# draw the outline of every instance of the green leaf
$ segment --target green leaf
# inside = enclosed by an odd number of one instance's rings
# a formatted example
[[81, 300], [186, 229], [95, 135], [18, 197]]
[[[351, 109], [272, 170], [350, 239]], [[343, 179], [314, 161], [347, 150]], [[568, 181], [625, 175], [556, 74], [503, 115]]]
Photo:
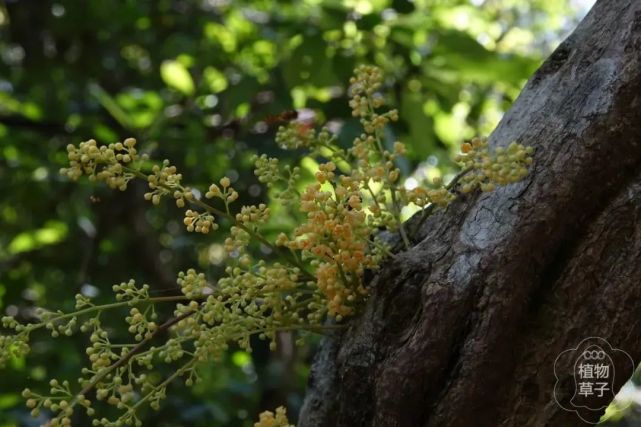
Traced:
[[121, 108], [111, 95], [104, 90], [101, 86], [95, 83], [91, 83], [89, 86], [89, 90], [92, 96], [94, 96], [98, 101], [121, 126], [128, 130], [133, 129], [133, 125], [125, 111]]
[[194, 93], [195, 88], [193, 80], [186, 67], [179, 62], [174, 60], [166, 60], [161, 64], [160, 71], [161, 77], [167, 86], [171, 87], [179, 91], [188, 96]]
[[237, 351], [232, 354], [232, 360], [233, 364], [237, 366], [242, 368], [247, 366], [251, 364], [252, 362], [251, 356], [246, 352], [244, 351]]
[[218, 93], [224, 91], [228, 86], [228, 82], [224, 74], [215, 68], [210, 66], [209, 66], [204, 69], [203, 76], [204, 80], [208, 87], [210, 91], [214, 93]]
[[425, 98], [423, 94], [419, 92], [413, 92], [406, 90], [403, 95], [400, 108], [401, 116], [408, 126], [409, 130], [409, 134], [405, 141], [415, 159], [421, 161], [434, 152], [436, 142], [434, 136], [432, 118], [425, 113], [423, 106], [425, 102]]
[[66, 237], [68, 229], [65, 223], [58, 221], [48, 221], [44, 227], [39, 229], [21, 233], [16, 236], [9, 244], [8, 249], [11, 254], [15, 254], [29, 251], [37, 249], [43, 246], [54, 244], [60, 242]]
[[307, 85], [318, 87], [324, 87], [336, 85], [339, 80], [336, 76], [333, 67], [333, 58], [327, 56], [326, 48], [327, 44], [321, 35], [312, 35], [304, 38], [301, 44], [296, 47], [283, 70], [284, 77], [287, 83], [290, 88]]
[[442, 30], [436, 37], [436, 42], [429, 60], [424, 63], [425, 73], [440, 79], [450, 80], [454, 77], [457, 81], [472, 82], [483, 84], [492, 84], [498, 82], [510, 83], [518, 86], [533, 73], [538, 64], [537, 60], [514, 54], [504, 54], [493, 51], [487, 49], [465, 32], [453, 30]]
[[9, 394], [4, 394], [0, 395], [0, 409], [5, 409], [10, 408], [17, 405], [21, 400], [21, 398], [19, 394], [15, 393], [7, 393]]
[[152, 91], [128, 90], [117, 95], [115, 99], [118, 104], [126, 113], [129, 121], [134, 128], [139, 129], [146, 129], [162, 116], [163, 100], [157, 93]]

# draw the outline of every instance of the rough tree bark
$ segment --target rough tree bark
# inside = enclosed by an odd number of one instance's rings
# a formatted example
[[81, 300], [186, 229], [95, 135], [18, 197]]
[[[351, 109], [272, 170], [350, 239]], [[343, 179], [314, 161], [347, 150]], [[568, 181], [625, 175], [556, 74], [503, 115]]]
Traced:
[[[641, 0], [600, 0], [571, 36], [561, 44], [527, 84], [516, 102], [489, 139], [494, 148], [515, 141], [536, 148], [533, 170], [524, 181], [491, 193], [464, 196], [442, 213], [432, 216], [414, 237], [416, 245], [384, 266], [371, 283], [372, 293], [362, 316], [352, 321], [348, 331], [324, 343], [312, 369], [308, 393], [300, 419], [300, 426], [555, 426], [584, 425], [577, 415], [559, 408], [552, 395], [556, 380], [552, 369], [557, 356], [590, 335], [604, 337], [615, 347], [627, 351], [637, 363], [641, 358], [641, 321], [637, 309], [641, 303], [641, 167]], [[619, 375], [614, 386], [616, 390], [628, 379]], [[590, 415], [596, 421], [601, 412]]]

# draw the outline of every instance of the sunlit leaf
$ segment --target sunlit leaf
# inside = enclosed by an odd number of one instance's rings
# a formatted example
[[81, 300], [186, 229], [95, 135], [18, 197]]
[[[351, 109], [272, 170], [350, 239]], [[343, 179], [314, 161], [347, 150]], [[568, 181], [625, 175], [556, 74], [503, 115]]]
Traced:
[[65, 223], [58, 221], [48, 221], [44, 227], [39, 229], [25, 232], [18, 234], [10, 243], [8, 247], [9, 253], [14, 254], [34, 250], [46, 245], [49, 245], [57, 243], [61, 241], [66, 237], [68, 230]]
[[171, 87], [181, 92], [186, 95], [193, 95], [195, 88], [193, 80], [189, 72], [185, 66], [179, 62], [174, 60], [166, 60], [161, 64], [160, 71], [161, 77], [167, 86]]
[[7, 393], [9, 394], [4, 394], [0, 395], [0, 409], [6, 409], [15, 406], [21, 401], [21, 396], [17, 393]]
[[218, 93], [224, 91], [228, 86], [228, 82], [224, 74], [215, 68], [213, 67], [206, 67], [203, 73], [203, 77], [205, 82], [210, 90], [214, 93]]
[[243, 351], [237, 351], [232, 354], [232, 362], [237, 366], [242, 368], [247, 366], [251, 364], [251, 357], [247, 352]]
[[127, 129], [132, 129], [133, 127], [132, 123], [131, 123], [127, 114], [109, 94], [99, 85], [93, 82], [89, 87], [90, 92], [120, 125]]

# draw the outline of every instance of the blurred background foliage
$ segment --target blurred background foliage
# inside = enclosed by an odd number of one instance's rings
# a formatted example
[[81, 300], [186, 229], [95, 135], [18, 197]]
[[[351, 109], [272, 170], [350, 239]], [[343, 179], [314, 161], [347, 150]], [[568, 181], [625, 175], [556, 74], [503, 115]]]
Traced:
[[[268, 116], [296, 107], [301, 117], [328, 124], [346, 146], [360, 130], [347, 105], [346, 84], [356, 64], [375, 63], [386, 71], [389, 102], [400, 110], [401, 120], [389, 130], [388, 141], [403, 140], [409, 147], [408, 161], [402, 165], [413, 181], [452, 173], [450, 156], [463, 139], [490, 132], [533, 72], [587, 10], [590, 0], [299, 0], [295, 1], [165, 0], [148, 1], [6, 0], [0, 3], [0, 310], [29, 322], [36, 306], [71, 310], [74, 294], [80, 292], [108, 302], [111, 285], [132, 278], [149, 284], [156, 295], [176, 293], [175, 277], [178, 271], [197, 266], [215, 282], [225, 261], [221, 243], [224, 233], [200, 237], [185, 232], [179, 212], [171, 205], [155, 208], [143, 200], [144, 184], [138, 183], [122, 194], [84, 182], [71, 184], [57, 174], [65, 159], [65, 145], [93, 137], [105, 144], [134, 135], [155, 159], [170, 158], [194, 187], [203, 189], [224, 175], [230, 176], [246, 205], [268, 198], [251, 171], [249, 156], [262, 151], [292, 162], [298, 154], [279, 150], [273, 142], [274, 129], [263, 121]], [[279, 351], [272, 354], [258, 341], [252, 354], [234, 350], [220, 363], [202, 368], [205, 382], [189, 390], [177, 384], [160, 410], [146, 414], [147, 426], [248, 426], [260, 411], [285, 403], [294, 415], [300, 407], [315, 343], [296, 349], [291, 336], [283, 334]], [[32, 354], [25, 360], [15, 359], [0, 379], [0, 426], [37, 425], [45, 419], [31, 420], [18, 394], [23, 388], [44, 389], [47, 378], [75, 378], [84, 360], [85, 335], [52, 341], [44, 335], [35, 335]], [[274, 227], [291, 228], [297, 219], [283, 214]], [[116, 336], [123, 321], [110, 314]], [[314, 159], [305, 159], [304, 166], [314, 168]]]

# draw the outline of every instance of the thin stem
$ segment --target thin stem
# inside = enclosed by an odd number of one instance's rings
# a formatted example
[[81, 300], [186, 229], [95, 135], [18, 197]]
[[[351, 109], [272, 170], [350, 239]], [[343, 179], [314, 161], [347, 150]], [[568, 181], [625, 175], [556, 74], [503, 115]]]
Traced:
[[177, 296], [153, 297], [144, 299], [123, 301], [121, 302], [93, 306], [77, 311], [52, 317], [46, 321], [40, 323], [28, 325], [29, 330], [32, 331], [43, 327], [50, 322], [62, 320], [76, 316], [80, 316], [98, 311], [106, 310], [126, 306], [136, 305], [142, 303], [169, 302], [191, 300], [194, 298], [188, 298], [182, 294]]
[[[416, 234], [420, 229], [429, 216], [434, 210], [436, 205], [432, 203], [422, 210], [421, 217], [417, 224], [414, 228], [412, 234]], [[457, 185], [461, 178], [471, 172], [474, 169], [470, 167], [462, 170], [445, 186], [445, 189], [449, 191], [453, 189]]]
[[[194, 314], [196, 311], [189, 311], [174, 318], [170, 319], [161, 325], [151, 334], [140, 342], [122, 357], [108, 367], [102, 370], [92, 379], [88, 385], [83, 388], [77, 396], [81, 395], [85, 395], [90, 391], [101, 381], [108, 375], [115, 370], [124, 365], [132, 358], [143, 349], [143, 347], [147, 344], [160, 333], [168, 329], [182, 320]], [[78, 397], [77, 397], [71, 402], [71, 406], [77, 403]]]
[[[389, 186], [392, 202], [394, 217], [398, 225], [400, 234], [406, 249], [410, 248], [411, 244], [401, 219], [401, 208], [396, 195], [397, 187], [395, 183], [386, 175], [386, 180]], [[380, 132], [378, 128], [374, 128], [374, 134], [377, 147], [383, 162], [385, 159], [385, 151], [382, 144]], [[376, 114], [374, 106], [370, 98], [368, 97], [368, 104], [369, 114], [373, 115]]]
[[470, 167], [460, 171], [448, 184], [445, 188], [448, 190], [450, 190], [454, 188], [461, 178], [471, 172], [474, 168]]
[[375, 239], [370, 242], [374, 245], [374, 246], [385, 253], [385, 254], [391, 258], [395, 258], [397, 256], [392, 252], [390, 251], [387, 245], [379, 243]]
[[[296, 259], [291, 257], [289, 253], [284, 249], [273, 244], [266, 239], [260, 234], [251, 229], [241, 222], [237, 221], [234, 215], [230, 213], [226, 202], [226, 212], [216, 208], [200, 199], [193, 198], [188, 200], [190, 204], [200, 207], [213, 214], [227, 219], [235, 225], [263, 244], [295, 266], [300, 269], [305, 276], [310, 279], [314, 279], [314, 276], [308, 272], [306, 266]], [[139, 178], [147, 182], [148, 182], [148, 176], [136, 169], [123, 166], [123, 169], [129, 171]], [[166, 185], [161, 186], [168, 191], [176, 190]]]
[[[193, 358], [178, 369], [150, 392], [148, 393], [134, 405], [130, 409], [130, 411], [133, 415], [137, 409], [139, 407], [146, 402], [159, 390], [167, 386], [177, 378], [187, 371], [193, 368], [197, 361], [197, 358]], [[253, 335], [272, 332], [282, 332], [294, 330], [307, 330], [311, 332], [320, 333], [317, 331], [328, 330], [341, 330], [346, 328], [346, 325], [323, 325], [313, 326], [303, 326], [299, 327], [295, 326], [278, 327], [270, 328], [262, 328], [247, 332], [248, 334]], [[183, 314], [183, 318], [184, 318], [191, 314], [195, 313], [193, 312]], [[172, 324], [177, 322], [179, 318], [172, 319], [173, 323]], [[233, 338], [238, 339], [243, 335]]]
[[147, 401], [156, 391], [165, 387], [169, 384], [174, 380], [193, 367], [197, 359], [193, 358], [184, 365], [178, 369], [171, 375], [165, 379], [162, 383], [155, 387], [152, 391], [147, 394], [134, 405], [133, 405], [130, 410], [133, 414], [137, 408]]
[[323, 143], [321, 146], [328, 149], [349, 165], [350, 163], [349, 154], [346, 153], [341, 149], [333, 146], [329, 143]]
[[391, 196], [393, 204], [395, 208], [395, 215], [399, 228], [400, 234], [405, 245], [406, 249], [409, 249], [411, 245], [410, 241], [407, 235], [403, 224], [400, 217], [401, 210], [396, 197], [396, 192], [395, 188], [391, 188]]
[[365, 185], [373, 200], [376, 206], [380, 213], [381, 209], [380, 204], [379, 204], [375, 194], [369, 184], [370, 183], [366, 183]]

